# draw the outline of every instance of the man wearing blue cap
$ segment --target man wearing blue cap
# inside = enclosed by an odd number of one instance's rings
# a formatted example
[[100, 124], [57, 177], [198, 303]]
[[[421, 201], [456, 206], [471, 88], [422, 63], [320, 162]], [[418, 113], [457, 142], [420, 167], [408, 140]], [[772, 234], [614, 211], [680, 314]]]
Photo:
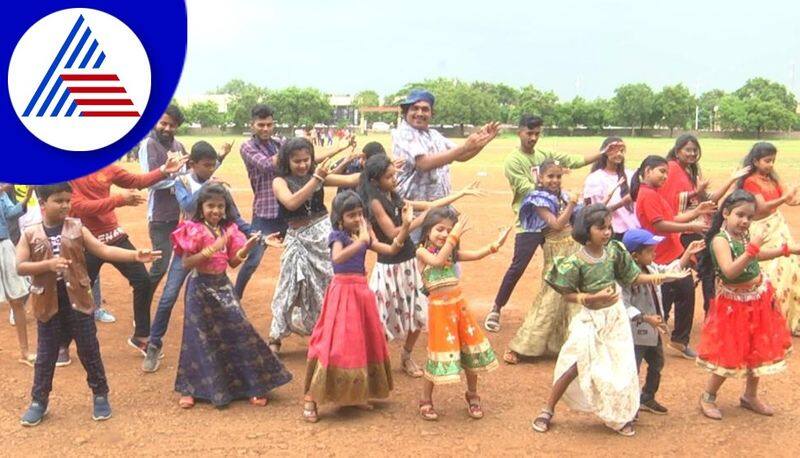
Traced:
[[[662, 415], [667, 413], [668, 409], [656, 401], [655, 395], [659, 387], [664, 360], [663, 347], [660, 334], [666, 334], [668, 330], [665, 320], [662, 304], [661, 289], [648, 283], [622, 287], [622, 298], [631, 322], [637, 367], [639, 368], [643, 359], [648, 365], [645, 385], [642, 387], [640, 398], [640, 410]], [[656, 264], [654, 260], [655, 256], [655, 246], [665, 239], [661, 236], [657, 236], [644, 229], [630, 229], [624, 233], [623, 243], [642, 272], [648, 274], [657, 274], [689, 268], [691, 257], [704, 249], [706, 244], [702, 241], [695, 241], [690, 244], [679, 259], [667, 265]]]
[[451, 191], [449, 164], [455, 161], [464, 162], [476, 156], [499, 133], [499, 123], [494, 122], [485, 125], [467, 138], [464, 144], [457, 145], [434, 129], [429, 128], [435, 102], [434, 96], [426, 90], [414, 89], [400, 104], [403, 119], [396, 129], [392, 130], [393, 157], [405, 160], [405, 165], [397, 173], [398, 193], [405, 199], [419, 201], [432, 201], [449, 195]]

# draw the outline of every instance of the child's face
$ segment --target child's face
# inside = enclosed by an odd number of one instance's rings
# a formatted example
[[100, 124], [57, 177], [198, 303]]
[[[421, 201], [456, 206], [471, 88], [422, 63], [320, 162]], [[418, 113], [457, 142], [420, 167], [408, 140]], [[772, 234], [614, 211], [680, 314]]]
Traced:
[[727, 210], [723, 210], [723, 216], [725, 220], [727, 230], [737, 235], [741, 235], [747, 232], [755, 214], [755, 205], [751, 203], [743, 203]]
[[353, 233], [357, 232], [363, 219], [363, 212], [362, 208], [357, 208], [344, 213], [343, 213], [341, 222], [343, 230], [348, 232]]
[[290, 158], [290, 172], [295, 176], [304, 176], [308, 174], [311, 168], [311, 153], [306, 149], [300, 149], [293, 153]]
[[563, 174], [561, 167], [557, 166], [551, 166], [544, 171], [544, 173], [539, 175], [539, 179], [540, 183], [543, 187], [549, 191], [554, 192], [558, 192], [560, 188]]
[[68, 216], [71, 204], [71, 199], [72, 193], [64, 191], [50, 195], [45, 201], [40, 201], [40, 205], [42, 209], [44, 217], [51, 222], [62, 222]]
[[455, 221], [448, 219], [444, 219], [433, 225], [428, 236], [428, 241], [434, 246], [441, 248], [446, 242], [447, 238], [455, 223]]
[[590, 227], [589, 240], [591, 243], [597, 246], [605, 246], [610, 240], [612, 236], [611, 216], [607, 216], [603, 221]]
[[390, 164], [384, 173], [380, 178], [378, 182], [378, 186], [381, 191], [389, 192], [396, 189], [396, 170], [394, 166]]
[[204, 220], [213, 225], [217, 225], [225, 216], [226, 203], [224, 198], [220, 196], [214, 196], [203, 202], [202, 207], [203, 216]]
[[661, 164], [657, 166], [650, 168], [646, 168], [644, 172], [644, 182], [655, 188], [661, 187], [667, 179], [668, 172], [668, 168], [666, 164]]
[[772, 173], [776, 159], [776, 155], [769, 155], [755, 161], [755, 167], [758, 173], [763, 175], [767, 175]]
[[196, 162], [189, 162], [188, 164], [195, 174], [200, 181], [204, 182], [211, 178], [215, 170], [216, 166], [216, 161], [210, 158], [206, 158], [200, 160]]
[[655, 256], [655, 245], [649, 245], [643, 247], [636, 251], [631, 254], [635, 262], [640, 266], [645, 266], [649, 265], [654, 262]]

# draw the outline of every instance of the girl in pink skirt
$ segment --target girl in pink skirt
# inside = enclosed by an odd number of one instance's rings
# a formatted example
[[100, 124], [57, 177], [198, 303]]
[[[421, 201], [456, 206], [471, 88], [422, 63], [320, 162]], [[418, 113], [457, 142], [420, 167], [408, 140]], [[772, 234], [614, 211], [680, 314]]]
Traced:
[[378, 241], [364, 219], [362, 201], [355, 192], [346, 191], [337, 195], [332, 203], [331, 221], [334, 228], [329, 237], [334, 277], [327, 289], [319, 319], [315, 326], [309, 343], [303, 412], [303, 418], [312, 423], [318, 421], [317, 403], [332, 402], [342, 405], [367, 405], [369, 399], [387, 398], [393, 386], [387, 345], [374, 294], [367, 286], [365, 265], [364, 261], [367, 248], [384, 255], [397, 254], [408, 235], [408, 228], [413, 217], [413, 209], [407, 205], [403, 210], [403, 224], [400, 232], [390, 245]]

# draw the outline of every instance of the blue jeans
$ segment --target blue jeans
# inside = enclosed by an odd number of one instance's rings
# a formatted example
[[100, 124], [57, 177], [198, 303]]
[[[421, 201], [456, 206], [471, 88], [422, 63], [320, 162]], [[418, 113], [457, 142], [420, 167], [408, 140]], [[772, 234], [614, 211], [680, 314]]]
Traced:
[[[238, 298], [242, 298], [247, 284], [260, 263], [266, 249], [266, 245], [262, 244], [257, 244], [251, 251], [248, 257], [240, 269], [236, 279], [234, 290]], [[272, 233], [279, 232], [284, 235], [287, 228], [287, 224], [283, 219], [277, 218], [270, 219], [256, 216], [254, 216], [251, 225], [251, 229], [254, 233], [260, 231], [264, 237]]]
[[162, 344], [162, 340], [167, 330], [172, 310], [178, 298], [181, 289], [187, 277], [191, 271], [184, 268], [181, 256], [175, 254], [172, 259], [167, 275], [166, 283], [158, 303], [155, 316], [151, 325], [149, 342], [157, 347], [161, 348]]
[[153, 292], [155, 292], [160, 282], [167, 270], [172, 254], [172, 242], [170, 237], [178, 225], [178, 221], [161, 222], [157, 221], [151, 221], [148, 225], [150, 238], [152, 245], [152, 249], [161, 251], [161, 258], [152, 263], [149, 272], [149, 277]]

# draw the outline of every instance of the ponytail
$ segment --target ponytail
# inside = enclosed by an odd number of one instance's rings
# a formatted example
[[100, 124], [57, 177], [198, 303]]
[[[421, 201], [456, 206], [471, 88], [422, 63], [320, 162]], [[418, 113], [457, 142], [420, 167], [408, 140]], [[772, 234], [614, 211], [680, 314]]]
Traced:
[[630, 190], [630, 194], [634, 202], [637, 200], [640, 187], [645, 173], [647, 169], [651, 169], [667, 163], [666, 159], [660, 156], [654, 155], [648, 155], [642, 162], [631, 181]]

